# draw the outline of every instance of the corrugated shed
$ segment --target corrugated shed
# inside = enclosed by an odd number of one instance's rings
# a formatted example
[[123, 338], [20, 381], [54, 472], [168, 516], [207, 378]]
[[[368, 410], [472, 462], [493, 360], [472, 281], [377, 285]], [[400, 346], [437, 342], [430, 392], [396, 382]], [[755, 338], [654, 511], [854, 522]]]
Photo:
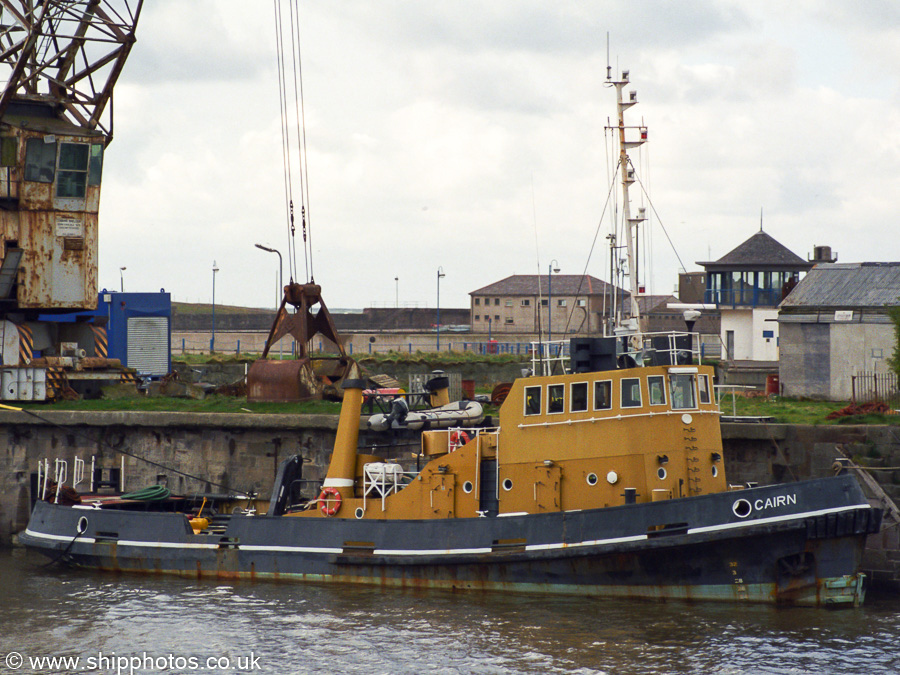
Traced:
[[[548, 275], [513, 275], [469, 293], [472, 296], [494, 295], [499, 296], [536, 296], [539, 292], [539, 283], [541, 293], [546, 295], [548, 290]], [[554, 295], [590, 295], [603, 294], [613, 287], [600, 279], [587, 275], [571, 275], [553, 274], [552, 279], [552, 291]]]
[[812, 269], [779, 306], [781, 310], [836, 309], [877, 309], [900, 305], [900, 263], [873, 263], [821, 263]]
[[803, 270], [812, 267], [814, 263], [805, 260], [794, 253], [766, 233], [760, 230], [740, 245], [716, 261], [697, 262], [709, 271], [719, 271], [726, 268], [751, 268], [760, 270], [778, 268]]

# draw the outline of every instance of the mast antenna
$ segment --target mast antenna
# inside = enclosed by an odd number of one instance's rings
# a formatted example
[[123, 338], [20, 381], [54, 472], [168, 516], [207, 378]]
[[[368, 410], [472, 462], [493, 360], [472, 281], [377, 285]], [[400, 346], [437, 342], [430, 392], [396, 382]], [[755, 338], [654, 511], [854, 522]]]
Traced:
[[607, 81], [611, 81], [612, 77], [611, 71], [610, 56], [610, 44], [609, 31], [607, 31]]

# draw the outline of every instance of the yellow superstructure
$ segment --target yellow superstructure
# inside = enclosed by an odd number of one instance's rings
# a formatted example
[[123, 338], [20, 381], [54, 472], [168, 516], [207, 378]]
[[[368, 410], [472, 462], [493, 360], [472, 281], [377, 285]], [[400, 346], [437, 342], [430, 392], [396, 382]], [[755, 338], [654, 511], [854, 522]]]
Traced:
[[[540, 513], [580, 510], [701, 495], [727, 490], [717, 408], [712, 396], [713, 370], [707, 366], [656, 366], [597, 372], [517, 379], [500, 411], [497, 429], [424, 431], [420, 455], [428, 461], [416, 475], [401, 474], [399, 466], [357, 453], [354, 423], [342, 424], [326, 482], [342, 494], [337, 511], [329, 500], [328, 508], [298, 512], [297, 516], [392, 519], [475, 517], [492, 508], [497, 514]], [[361, 396], [344, 401], [348, 421], [357, 415]]]

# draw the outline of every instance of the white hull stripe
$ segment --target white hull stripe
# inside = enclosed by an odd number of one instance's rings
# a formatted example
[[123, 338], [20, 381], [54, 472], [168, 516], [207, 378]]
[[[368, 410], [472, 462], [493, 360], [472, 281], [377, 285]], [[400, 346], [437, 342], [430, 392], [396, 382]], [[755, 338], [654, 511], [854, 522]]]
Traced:
[[[101, 543], [115, 543], [119, 546], [131, 546], [155, 548], [194, 549], [216, 549], [219, 547], [218, 543], [167, 542], [137, 541], [133, 540], [111, 539], [102, 538], [98, 541]], [[69, 543], [74, 539], [75, 536], [59, 535], [37, 532], [30, 529], [26, 529], [25, 534], [36, 538]], [[93, 544], [98, 543], [97, 538], [80, 536], [75, 541], [82, 543]]]
[[[687, 533], [692, 534], [731, 530], [815, 517], [854, 510], [869, 510], [872, 506], [858, 504], [807, 512], [689, 529]], [[445, 549], [375, 549], [372, 554], [384, 556], [443, 556], [481, 554], [491, 553], [492, 549], [488, 547], [475, 548]], [[525, 551], [542, 551], [636, 542], [649, 539], [646, 534], [569, 543], [562, 542], [547, 544], [525, 545]], [[339, 554], [346, 552], [340, 548], [268, 545], [249, 545], [229, 544], [228, 548], [251, 552]], [[130, 546], [152, 548], [183, 549], [204, 549], [215, 550], [219, 548], [219, 543], [157, 542], [147, 542], [128, 540], [99, 540], [113, 542], [120, 546]], [[35, 538], [69, 543], [74, 537], [42, 533], [27, 529], [24, 533]], [[96, 543], [96, 539], [89, 537], [78, 537], [77, 542], [92, 544]]]

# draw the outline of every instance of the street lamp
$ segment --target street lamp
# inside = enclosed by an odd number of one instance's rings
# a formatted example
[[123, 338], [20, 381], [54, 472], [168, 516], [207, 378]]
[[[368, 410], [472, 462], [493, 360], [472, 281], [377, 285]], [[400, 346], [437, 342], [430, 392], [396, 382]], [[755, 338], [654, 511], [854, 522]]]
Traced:
[[395, 304], [396, 308], [399, 308], [399, 277], [395, 275]]
[[127, 269], [125, 268], [127, 267], [124, 266], [120, 267], [120, 292], [124, 292], [124, 285], [123, 272]]
[[215, 335], [215, 282], [216, 274], [219, 270], [214, 259], [212, 270], [213, 274], [212, 295], [212, 333], [210, 345], [210, 354], [214, 353]]
[[552, 347], [549, 343], [552, 343], [552, 277], [551, 272], [558, 273], [560, 272], [559, 264], [556, 259], [553, 259], [549, 265], [548, 268], [548, 357]]
[[441, 325], [440, 316], [440, 279], [446, 276], [441, 266], [439, 266], [437, 270], [437, 351], [440, 352], [440, 329]]
[[254, 245], [259, 249], [277, 254], [279, 258], [279, 283], [278, 290], [276, 294], [276, 310], [279, 306], [282, 298], [281, 295], [283, 292], [282, 260], [282, 255], [278, 250], [264, 246], [258, 243]]

